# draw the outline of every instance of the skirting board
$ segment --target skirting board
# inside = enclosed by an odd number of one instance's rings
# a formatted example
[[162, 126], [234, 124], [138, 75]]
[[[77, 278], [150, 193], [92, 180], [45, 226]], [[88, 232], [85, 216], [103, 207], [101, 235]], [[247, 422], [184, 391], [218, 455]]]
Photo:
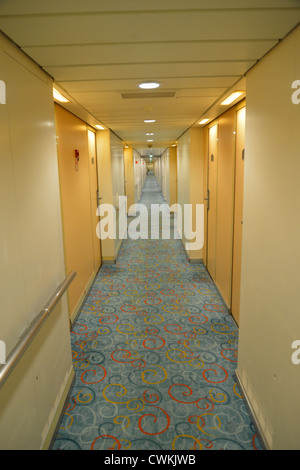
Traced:
[[245, 399], [246, 404], [247, 408], [252, 420], [257, 432], [257, 435], [259, 439], [264, 450], [270, 450], [270, 448], [265, 437], [257, 418], [250, 401], [244, 386], [243, 385], [239, 375], [239, 371], [237, 370], [236, 369], [235, 374], [238, 385]]
[[113, 258], [108, 259], [102, 258], [102, 265], [112, 265], [116, 264], [116, 260]]
[[189, 258], [189, 262], [192, 264], [203, 264], [203, 259], [201, 258], [197, 259], [193, 259]]

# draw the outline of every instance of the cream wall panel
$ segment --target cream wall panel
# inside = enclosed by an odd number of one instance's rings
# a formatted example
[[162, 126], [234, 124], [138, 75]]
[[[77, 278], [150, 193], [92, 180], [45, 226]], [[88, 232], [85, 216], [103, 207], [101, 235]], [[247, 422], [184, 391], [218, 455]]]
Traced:
[[173, 147], [169, 148], [169, 205], [172, 206], [172, 205], [177, 203], [177, 149], [176, 147]]
[[146, 162], [144, 158], [142, 158], [142, 168], [141, 172], [142, 188], [143, 188], [145, 184], [147, 173], [147, 166]]
[[[177, 150], [177, 162], [178, 184], [178, 203], [183, 211], [184, 204], [189, 204], [190, 194], [189, 196], [190, 188], [190, 160], [189, 156], [190, 148], [190, 133], [186, 132], [178, 141]], [[184, 237], [183, 226], [184, 220], [182, 216], [182, 221], [180, 224], [180, 213], [178, 216], [178, 232], [184, 243], [185, 242]]]
[[153, 165], [153, 167], [154, 175], [158, 183], [158, 171], [159, 165], [158, 167], [159, 161], [159, 159], [155, 159]]
[[140, 156], [136, 150], [135, 149], [133, 153], [134, 161], [133, 163], [134, 167], [134, 174], [135, 194], [135, 203], [138, 203], [140, 199], [141, 195], [141, 190], [140, 171]]
[[[184, 214], [184, 204], [192, 204], [194, 211], [195, 207], [195, 204], [203, 204], [203, 129], [193, 128], [188, 131], [178, 140], [177, 149], [177, 177], [178, 203], [182, 208]], [[202, 249], [198, 250], [187, 250], [187, 254], [190, 260], [197, 261], [202, 260]], [[185, 247], [188, 241], [185, 237], [183, 232], [183, 242]], [[195, 215], [193, 215], [193, 230], [195, 230]], [[184, 219], [182, 225], [184, 228]]]
[[165, 178], [166, 168], [165, 170], [166, 162], [165, 155], [162, 155], [160, 159], [161, 163], [161, 190], [164, 197], [165, 189]]
[[118, 206], [118, 197], [124, 195], [124, 155], [123, 144], [121, 140], [113, 134], [111, 132], [111, 164], [112, 174], [113, 194], [115, 198], [115, 205]]
[[111, 160], [112, 180], [113, 202], [116, 208], [117, 214], [117, 237], [115, 241], [115, 259], [122, 244], [124, 234], [119, 232], [119, 219], [120, 209], [122, 210], [119, 204], [119, 197], [125, 196], [125, 183], [124, 160], [124, 154], [123, 143], [118, 137], [111, 133]]
[[[20, 288], [20, 294], [25, 303], [20, 309], [20, 321], [12, 327], [11, 336], [6, 338], [8, 351], [15, 344], [17, 337], [34, 315], [38, 313], [65, 275], [62, 245], [59, 195], [55, 141], [54, 119], [51, 92], [51, 83], [40, 79], [12, 57], [3, 54], [7, 85], [7, 105], [1, 105], [1, 114], [4, 120], [4, 125], [9, 131], [9, 145], [6, 149], [7, 153], [1, 159], [5, 166], [3, 175], [4, 180], [6, 173], [11, 184], [10, 191], [2, 196], [2, 204], [5, 204], [5, 212], [10, 218], [2, 230], [6, 231], [3, 246], [5, 250], [6, 263], [10, 263], [15, 271], [17, 284]], [[35, 102], [31, 99], [34, 91], [37, 97]], [[2, 295], [4, 301], [9, 291]], [[1, 188], [7, 189], [6, 182]], [[49, 205], [49, 197], [53, 198]], [[21, 272], [23, 279], [20, 283]], [[14, 289], [12, 283], [10, 289]]]
[[188, 204], [190, 200], [190, 174], [191, 176], [190, 167], [190, 141], [191, 137], [189, 132], [187, 132], [178, 140], [177, 153], [177, 163], [178, 185], [178, 203], [182, 205], [186, 203]]
[[55, 413], [60, 412], [65, 398], [67, 384], [74, 374], [72, 367], [68, 317], [65, 313], [67, 307], [65, 298], [60, 306], [59, 304], [40, 331], [37, 337], [21, 359], [14, 371], [0, 391], [0, 450], [40, 450], [47, 439], [53, 423]]
[[238, 373], [254, 410], [259, 424], [264, 433], [268, 446], [273, 449], [299, 449], [299, 428], [300, 405], [299, 397], [300, 381], [300, 365], [294, 365], [291, 360], [293, 341], [299, 339], [299, 307], [300, 301], [299, 278], [300, 254], [299, 246], [300, 234], [300, 220], [299, 216], [300, 198], [299, 180], [300, 170], [299, 150], [300, 146], [300, 104], [292, 104], [292, 83], [300, 77], [299, 49], [300, 39], [300, 28], [298, 27], [257, 65], [247, 76], [247, 108], [244, 195], [244, 211], [239, 344]]
[[146, 164], [145, 159], [141, 158], [137, 151], [131, 148], [124, 148], [124, 158], [125, 180], [125, 184], [127, 200], [127, 210], [129, 210], [131, 206], [139, 201], [146, 177]]
[[169, 154], [169, 149], [167, 149], [162, 156], [162, 187], [164, 199], [169, 203]]
[[[203, 150], [204, 140], [203, 142], [204, 134], [202, 128], [193, 128], [190, 130], [191, 134], [191, 166], [190, 168], [191, 172], [190, 179], [191, 177], [190, 192], [190, 202], [195, 209], [196, 204], [204, 204], [203, 181]], [[202, 261], [203, 257], [203, 248], [195, 250], [190, 250], [189, 255], [190, 259], [196, 261]], [[193, 231], [196, 231], [195, 211], [193, 214]], [[204, 230], [203, 221], [201, 221], [201, 226], [200, 231]], [[200, 237], [200, 234], [197, 235]]]
[[124, 159], [125, 181], [125, 193], [127, 197], [127, 213], [130, 209], [130, 208], [135, 202], [134, 196], [135, 196], [134, 172], [133, 149], [131, 148], [126, 148], [128, 149], [124, 149]]
[[110, 204], [114, 206], [116, 210], [116, 239], [102, 239], [101, 244], [103, 261], [108, 262], [114, 262], [116, 258], [121, 245], [122, 239], [119, 238], [119, 196], [125, 196], [125, 190], [124, 155], [122, 141], [118, 138], [109, 130], [98, 131], [96, 136], [97, 150], [98, 174], [98, 179], [99, 191], [101, 198], [101, 204]]
[[[8, 76], [7, 91], [10, 131], [10, 144], [13, 165], [15, 198], [16, 206], [12, 209], [16, 217], [18, 228], [23, 276], [26, 311], [25, 317], [20, 323], [29, 322], [34, 314], [38, 313], [65, 275], [61, 237], [60, 203], [57, 197], [59, 190], [58, 184], [53, 111], [51, 107], [51, 86], [38, 78], [13, 58], [7, 56], [5, 66]], [[31, 100], [34, 94], [36, 100]], [[48, 198], [52, 198], [51, 205]]]
[[146, 165], [144, 160], [136, 150], [133, 150], [133, 160], [134, 170], [135, 192], [135, 203], [138, 203], [140, 200], [143, 187], [145, 182], [146, 170]]
[[159, 186], [162, 191], [162, 162], [161, 157], [160, 157], [155, 160], [155, 176], [157, 180]]
[[191, 136], [190, 132], [188, 131], [178, 140], [177, 149], [177, 163], [178, 185], [178, 203], [181, 208], [182, 214], [182, 223], [180, 226], [180, 213], [178, 216], [178, 222], [179, 220], [178, 229], [180, 237], [181, 235], [184, 246], [186, 242], [183, 229], [184, 225], [184, 204], [190, 204], [190, 197], [191, 175], [191, 160], [190, 156]]
[[[5, 340], [7, 353], [13, 348], [22, 330], [28, 321], [28, 313], [26, 307], [26, 294], [23, 276], [23, 271], [22, 262], [20, 258], [21, 248], [21, 237], [19, 220], [16, 216], [18, 207], [17, 200], [14, 176], [14, 162], [11, 153], [11, 144], [9, 135], [10, 131], [8, 109], [7, 105], [0, 105], [0, 122], [1, 132], [0, 136], [1, 146], [0, 171], [0, 186], [1, 196], [0, 200], [1, 214], [0, 242], [1, 272], [1, 301], [2, 305], [1, 310], [7, 314], [1, 314], [1, 320], [0, 339]], [[3, 65], [1, 76], [7, 82], [8, 75]], [[0, 55], [1, 64], [4, 64], [6, 57], [1, 50]], [[20, 324], [11, 321], [15, 315], [17, 311]], [[18, 293], [17, 297], [15, 294], [16, 290]]]
[[[1, 223], [1, 246], [0, 257], [1, 293], [0, 338], [6, 343], [8, 355], [18, 340], [20, 335], [45, 305], [65, 276], [55, 132], [52, 80], [5, 38], [0, 35], [0, 79], [5, 81], [7, 92], [6, 104], [0, 106], [1, 138]], [[73, 373], [66, 297], [65, 295], [39, 332], [17, 366], [0, 389], [0, 449], [38, 449], [42, 447], [65, 394], [67, 385]]]

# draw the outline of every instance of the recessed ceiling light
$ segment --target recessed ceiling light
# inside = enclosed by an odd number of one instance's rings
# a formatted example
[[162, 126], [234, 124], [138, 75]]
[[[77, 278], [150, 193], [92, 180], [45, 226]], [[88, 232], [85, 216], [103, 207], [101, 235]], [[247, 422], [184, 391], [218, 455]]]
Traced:
[[53, 98], [60, 102], [69, 103], [70, 101], [54, 88], [53, 89]]
[[225, 106], [231, 104], [233, 102], [240, 96], [245, 92], [243, 91], [236, 91], [229, 95], [222, 103], [221, 101], [221, 105]]
[[146, 89], [155, 89], [161, 86], [160, 85], [160, 84], [156, 82], [143, 82], [143, 83], [138, 84], [139, 88]]
[[104, 127], [100, 125], [96, 125], [95, 127], [100, 130], [105, 130], [105, 128]]
[[150, 119], [149, 119], [148, 120], [144, 120], [145, 123], [153, 123], [157, 121]]
[[148, 140], [146, 141], [148, 142], [152, 142], [154, 141], [150, 139]]
[[146, 133], [147, 136], [153, 136], [155, 134], [153, 133]]
[[202, 125], [208, 122], [210, 120], [207, 118], [203, 119], [198, 123], [201, 125]]

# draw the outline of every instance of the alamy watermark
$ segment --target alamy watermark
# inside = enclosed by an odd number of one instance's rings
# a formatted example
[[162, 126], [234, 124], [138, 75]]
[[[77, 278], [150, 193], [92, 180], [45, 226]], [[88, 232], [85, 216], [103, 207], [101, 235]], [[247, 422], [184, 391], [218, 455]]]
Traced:
[[2, 80], [0, 80], [0, 104], [6, 104], [6, 86], [4, 81]]
[[171, 206], [165, 203], [161, 204], [151, 204], [150, 208], [143, 204], [139, 203], [131, 206], [128, 213], [134, 216], [133, 220], [129, 221], [127, 214], [127, 196], [119, 196], [118, 211], [113, 204], [102, 204], [98, 206], [96, 214], [100, 219], [96, 229], [97, 235], [101, 240], [110, 239], [156, 239], [170, 240], [173, 232], [173, 239], [184, 239], [186, 250], [199, 250], [203, 247], [204, 241], [204, 204], [184, 204], [183, 207], [179, 204], [174, 204]]
[[294, 349], [296, 350], [292, 353], [291, 360], [294, 365], [299, 365], [300, 363], [300, 340], [294, 340], [291, 346], [293, 350]]
[[0, 365], [2, 364], [6, 364], [6, 346], [4, 341], [0, 340]]
[[296, 90], [292, 93], [291, 99], [293, 104], [297, 105], [300, 104], [300, 80], [294, 80], [292, 83], [291, 88]]

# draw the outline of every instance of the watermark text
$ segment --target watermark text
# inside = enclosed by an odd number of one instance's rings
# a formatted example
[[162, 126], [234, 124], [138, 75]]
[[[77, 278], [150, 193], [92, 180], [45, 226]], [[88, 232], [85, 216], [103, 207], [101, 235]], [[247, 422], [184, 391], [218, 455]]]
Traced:
[[[96, 228], [97, 237], [102, 240], [109, 239], [125, 239], [129, 238], [134, 240], [141, 239], [155, 239], [170, 240], [173, 235], [173, 239], [185, 239], [186, 250], [198, 250], [202, 249], [204, 242], [204, 204], [184, 204], [183, 207], [179, 204], [174, 204], [171, 206], [165, 203], [161, 204], [151, 204], [150, 208], [145, 205], [140, 203], [132, 205], [127, 212], [127, 196], [119, 196], [118, 208], [111, 204], [100, 204], [95, 214], [101, 218]], [[128, 222], [127, 213], [133, 215], [134, 219]]]
[[291, 88], [296, 90], [292, 93], [291, 99], [293, 104], [298, 105], [300, 102], [300, 80], [294, 80], [292, 83]]
[[6, 86], [4, 81], [2, 80], [0, 80], [0, 104], [6, 104]]
[[0, 340], [0, 364], [6, 364], [6, 346], [4, 341]]
[[292, 353], [291, 360], [294, 365], [296, 365], [300, 364], [300, 340], [296, 340], [294, 341], [293, 342], [291, 346], [293, 350], [294, 349], [296, 350]]

